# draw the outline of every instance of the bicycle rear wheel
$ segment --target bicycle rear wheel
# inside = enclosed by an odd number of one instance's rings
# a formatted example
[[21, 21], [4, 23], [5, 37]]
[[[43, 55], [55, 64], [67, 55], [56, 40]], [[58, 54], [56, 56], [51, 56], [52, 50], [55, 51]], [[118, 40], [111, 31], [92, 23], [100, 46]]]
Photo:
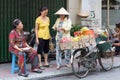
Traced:
[[88, 74], [89, 70], [90, 69], [86, 68], [83, 62], [85, 60], [83, 58], [86, 53], [87, 53], [86, 50], [82, 49], [78, 49], [74, 51], [72, 57], [73, 57], [72, 60], [72, 69], [75, 76], [79, 78], [83, 78], [84, 77]]
[[108, 71], [112, 69], [113, 65], [113, 60], [114, 54], [111, 49], [108, 49], [106, 52], [100, 53], [100, 55], [98, 59], [100, 66], [106, 71]]

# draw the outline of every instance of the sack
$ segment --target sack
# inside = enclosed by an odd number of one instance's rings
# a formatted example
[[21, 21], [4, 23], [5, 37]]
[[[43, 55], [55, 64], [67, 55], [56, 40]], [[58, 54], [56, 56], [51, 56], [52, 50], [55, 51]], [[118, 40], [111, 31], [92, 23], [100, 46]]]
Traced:
[[33, 47], [33, 49], [37, 51], [38, 47], [39, 46], [35, 43]]

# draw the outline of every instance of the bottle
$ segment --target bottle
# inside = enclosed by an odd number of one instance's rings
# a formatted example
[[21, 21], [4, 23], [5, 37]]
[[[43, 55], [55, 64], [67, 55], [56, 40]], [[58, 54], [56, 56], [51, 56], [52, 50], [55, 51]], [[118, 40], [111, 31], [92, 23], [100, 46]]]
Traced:
[[33, 47], [34, 50], [37, 50], [38, 47], [39, 46], [35, 43]]

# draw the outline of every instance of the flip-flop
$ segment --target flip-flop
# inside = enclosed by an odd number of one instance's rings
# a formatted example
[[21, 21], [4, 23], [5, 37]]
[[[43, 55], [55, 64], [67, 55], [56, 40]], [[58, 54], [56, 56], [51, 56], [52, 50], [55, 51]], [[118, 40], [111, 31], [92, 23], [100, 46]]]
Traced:
[[26, 74], [18, 73], [19, 76], [28, 77], [29, 74]]
[[56, 70], [57, 69], [58, 71], [61, 67], [62, 66], [57, 66]]
[[42, 73], [42, 71], [38, 69], [39, 70], [33, 71], [35, 70], [31, 71], [37, 73]]
[[46, 69], [42, 66], [40, 66], [39, 68], [40, 70], [44, 70]]
[[44, 65], [44, 67], [50, 67], [50, 65]]

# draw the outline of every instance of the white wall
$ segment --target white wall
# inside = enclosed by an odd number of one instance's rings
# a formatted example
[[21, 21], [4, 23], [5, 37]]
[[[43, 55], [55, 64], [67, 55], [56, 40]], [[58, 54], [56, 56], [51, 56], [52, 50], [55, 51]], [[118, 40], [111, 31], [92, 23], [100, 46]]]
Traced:
[[68, 4], [67, 9], [68, 10], [70, 14], [70, 18], [71, 18], [73, 24], [79, 24], [80, 22], [80, 17], [76, 14], [79, 12], [80, 8], [80, 0], [67, 0], [67, 6]]
[[[80, 13], [81, 7], [81, 3], [82, 5], [81, 0], [66, 0], [68, 1], [67, 6], [68, 4], [67, 9], [68, 10], [70, 14], [70, 18], [72, 19], [73, 24], [80, 24], [80, 18], [77, 14], [79, 11]], [[96, 19], [100, 20], [99, 21], [99, 25], [101, 28], [101, 4], [102, 0], [88, 0], [88, 4], [90, 5], [92, 11], [93, 9], [95, 12]], [[87, 9], [87, 6], [86, 7]]]
[[92, 7], [95, 12], [96, 19], [100, 20], [99, 21], [99, 26], [102, 27], [101, 24], [102, 18], [102, 14], [101, 10], [102, 12], [101, 6], [102, 8], [102, 2], [101, 4], [102, 0], [89, 0]]

